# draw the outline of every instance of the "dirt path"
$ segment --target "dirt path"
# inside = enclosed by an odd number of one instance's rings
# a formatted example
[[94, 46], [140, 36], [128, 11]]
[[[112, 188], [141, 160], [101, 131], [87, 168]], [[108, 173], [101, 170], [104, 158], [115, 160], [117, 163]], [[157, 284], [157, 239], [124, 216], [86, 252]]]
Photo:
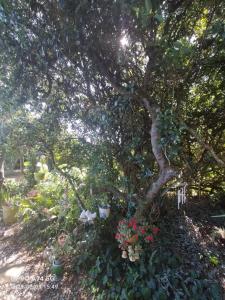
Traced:
[[29, 299], [36, 300], [69, 299], [87, 299], [82, 295], [82, 291], [78, 287], [77, 279], [65, 273], [61, 280], [56, 279], [52, 274], [51, 276], [49, 265], [43, 260], [42, 253], [36, 254], [29, 252], [24, 245], [20, 242], [18, 238], [21, 228], [19, 224], [8, 227], [4, 227], [0, 224], [0, 300], [24, 300]]

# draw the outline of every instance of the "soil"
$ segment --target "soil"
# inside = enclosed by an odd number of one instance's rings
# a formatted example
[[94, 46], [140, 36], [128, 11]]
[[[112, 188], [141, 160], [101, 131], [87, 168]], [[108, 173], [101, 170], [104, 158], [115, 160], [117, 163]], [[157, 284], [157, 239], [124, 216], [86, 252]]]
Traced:
[[87, 297], [79, 284], [78, 278], [66, 269], [62, 278], [58, 278], [51, 274], [50, 264], [47, 260], [43, 258], [43, 252], [31, 252], [20, 239], [20, 236], [22, 228], [20, 224], [16, 224], [6, 227], [1, 224], [0, 229], [0, 300], [24, 300], [28, 299], [37, 300], [47, 300], [54, 299], [65, 300], [75, 299], [79, 300], [83, 299], [87, 299]]

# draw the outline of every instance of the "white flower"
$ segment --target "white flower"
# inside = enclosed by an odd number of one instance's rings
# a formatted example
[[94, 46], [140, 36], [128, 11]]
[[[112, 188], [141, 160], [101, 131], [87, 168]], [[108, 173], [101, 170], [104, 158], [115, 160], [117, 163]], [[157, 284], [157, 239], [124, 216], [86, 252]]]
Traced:
[[136, 260], [134, 255], [130, 255], [129, 258], [131, 262], [134, 262]]
[[138, 253], [135, 253], [134, 258], [135, 260], [139, 260], [140, 258], [140, 257]]
[[126, 259], [127, 257], [127, 253], [128, 252], [124, 251], [122, 253], [122, 258]]
[[129, 254], [133, 255], [132, 254], [134, 253], [134, 250], [132, 246], [128, 246], [128, 250]]

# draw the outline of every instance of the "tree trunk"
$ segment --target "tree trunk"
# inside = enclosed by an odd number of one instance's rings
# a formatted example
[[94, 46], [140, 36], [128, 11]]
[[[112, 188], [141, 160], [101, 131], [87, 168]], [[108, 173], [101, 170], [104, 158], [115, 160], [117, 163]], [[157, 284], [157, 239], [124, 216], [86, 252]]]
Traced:
[[149, 102], [145, 99], [143, 99], [144, 105], [151, 115], [152, 120], [152, 124], [150, 132], [152, 150], [159, 167], [159, 173], [158, 177], [151, 185], [147, 191], [145, 201], [140, 202], [136, 212], [136, 218], [141, 219], [148, 213], [150, 213], [150, 209], [153, 205], [154, 201], [158, 195], [162, 187], [168, 182], [176, 176], [176, 172], [170, 165], [164, 153], [160, 144], [160, 111], [159, 107], [154, 106], [150, 106]]
[[4, 182], [4, 177], [5, 179], [4, 172], [4, 165], [5, 163], [4, 158], [1, 154], [0, 159], [0, 185], [1, 187]]
[[20, 158], [20, 170], [23, 175], [24, 173], [24, 159], [23, 154]]

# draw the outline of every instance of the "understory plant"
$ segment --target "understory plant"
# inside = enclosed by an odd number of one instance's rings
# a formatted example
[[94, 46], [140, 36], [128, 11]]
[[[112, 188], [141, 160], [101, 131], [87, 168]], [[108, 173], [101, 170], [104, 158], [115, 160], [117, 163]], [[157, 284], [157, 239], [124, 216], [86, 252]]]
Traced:
[[165, 249], [158, 248], [155, 252], [147, 251], [143, 252], [139, 260], [134, 262], [122, 259], [116, 244], [110, 244], [101, 255], [97, 257], [95, 264], [91, 269], [88, 283], [85, 284], [90, 290], [95, 299], [102, 300], [107, 299], [142, 300], [146, 299], [163, 300], [173, 299], [178, 300], [209, 300], [213, 299], [218, 300], [222, 299], [221, 289], [218, 284], [214, 281], [206, 279], [203, 274], [196, 272], [192, 269], [185, 271], [182, 267], [180, 259], [177, 255]]
[[70, 239], [68, 235], [63, 232], [57, 237], [57, 238], [53, 245], [52, 246], [52, 252], [53, 260], [62, 262], [67, 254], [69, 254], [73, 249], [71, 245]]
[[11, 207], [16, 206], [18, 205], [23, 194], [23, 187], [24, 189], [23, 183], [19, 184], [15, 182], [7, 181], [1, 186], [0, 191], [0, 204], [3, 205]]

